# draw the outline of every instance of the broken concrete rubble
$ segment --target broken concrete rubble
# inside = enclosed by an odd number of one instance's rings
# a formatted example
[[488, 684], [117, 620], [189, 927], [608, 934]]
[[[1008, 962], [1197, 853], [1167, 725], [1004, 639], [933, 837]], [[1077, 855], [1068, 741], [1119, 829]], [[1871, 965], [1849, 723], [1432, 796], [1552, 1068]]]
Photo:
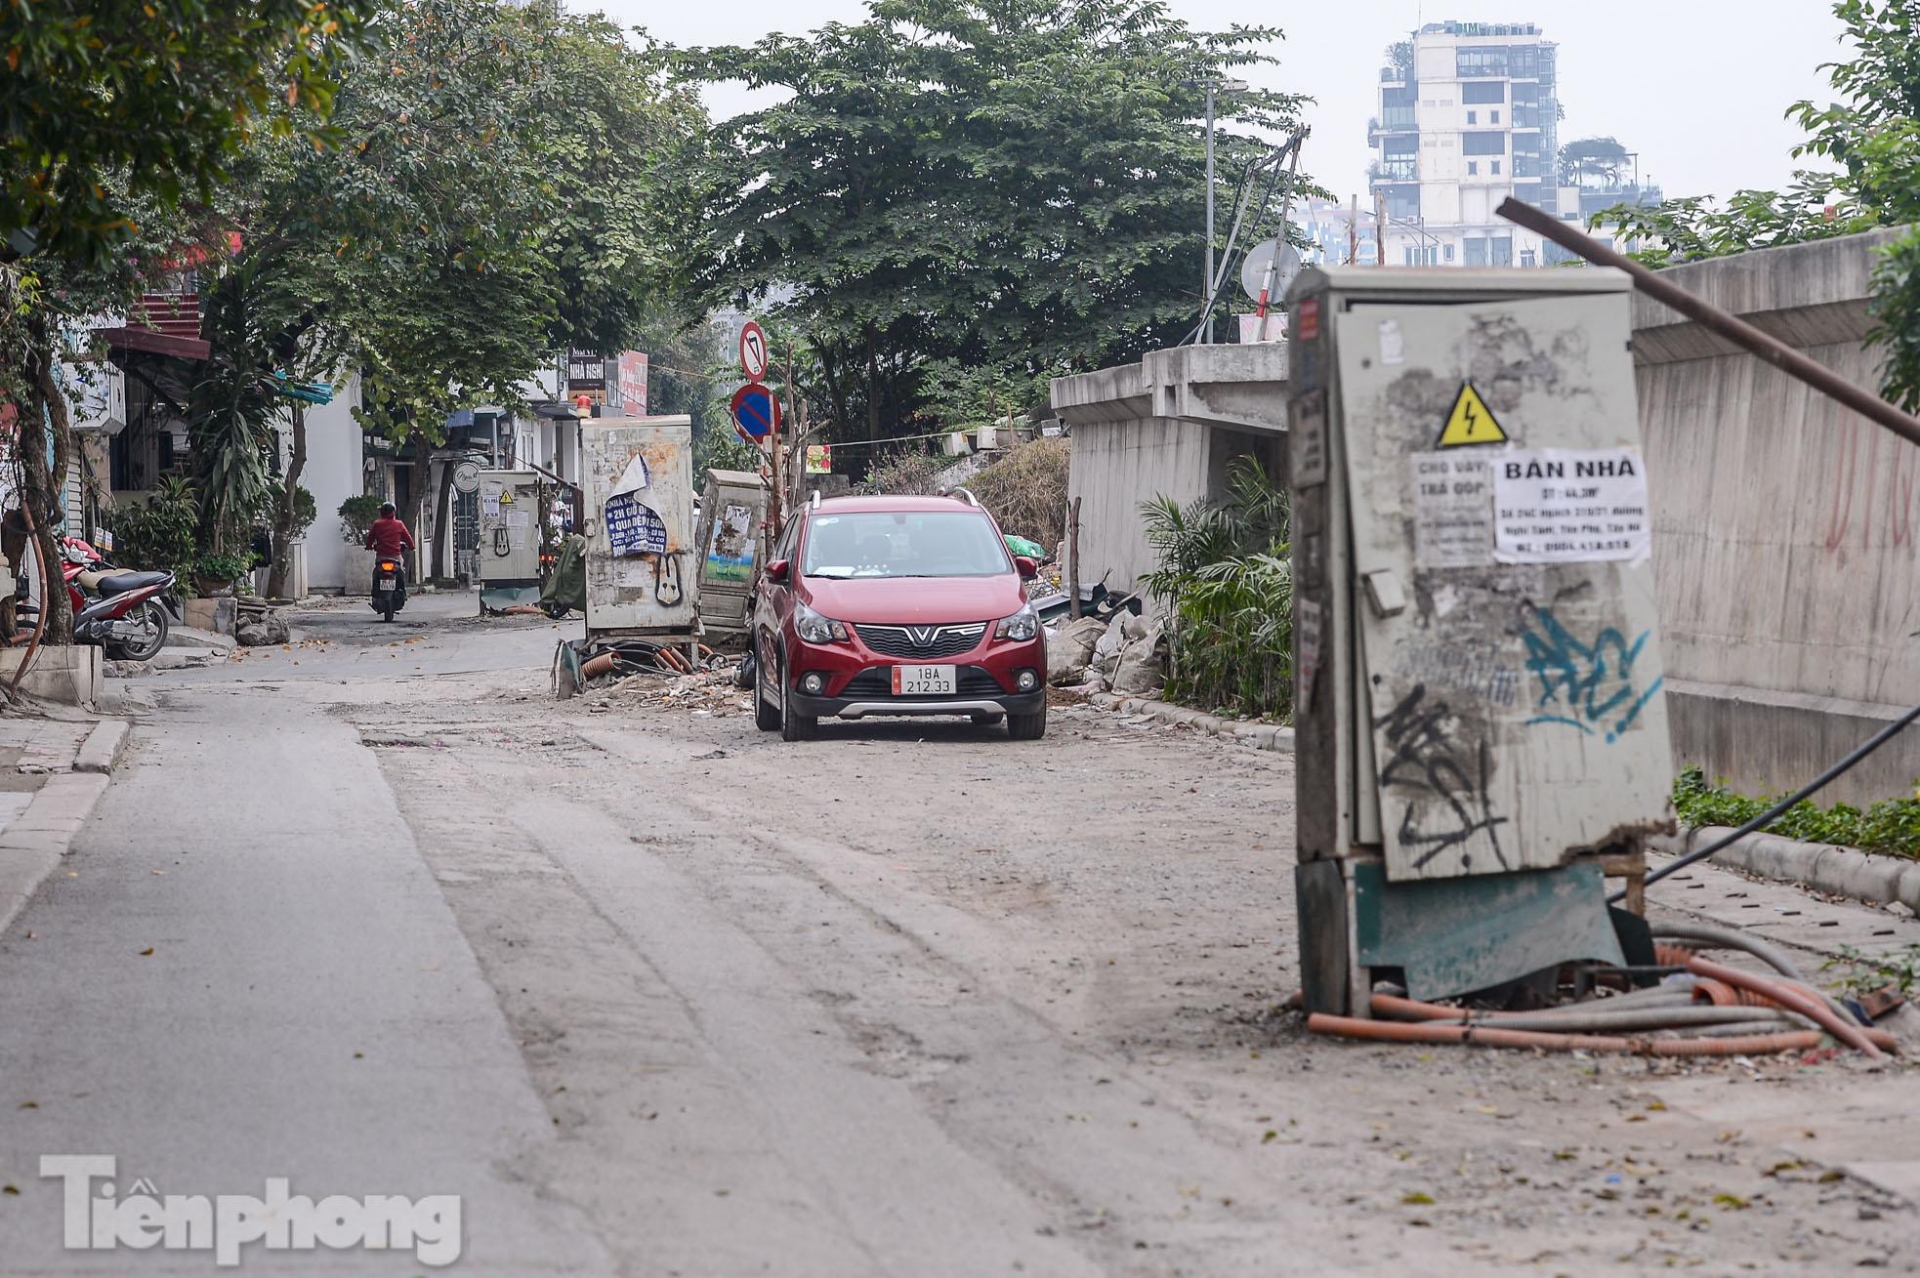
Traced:
[[1104, 622], [1092, 617], [1066, 623], [1048, 631], [1049, 681], [1053, 686], [1098, 691], [1113, 690], [1136, 696], [1157, 692], [1165, 682], [1166, 643], [1164, 622], [1122, 611]]
[[1048, 662], [1048, 683], [1061, 686], [1079, 683], [1084, 678], [1096, 644], [1106, 632], [1106, 624], [1095, 618], [1084, 617], [1063, 624], [1049, 634], [1047, 650]]
[[292, 635], [285, 614], [279, 610], [271, 610], [256, 616], [244, 616], [234, 635], [240, 644], [248, 646], [260, 646], [287, 643]]
[[1148, 623], [1123, 613], [1123, 631], [1139, 630], [1139, 634], [1130, 636], [1118, 654], [1109, 686], [1115, 693], [1150, 696], [1157, 693], [1165, 681], [1164, 626], [1158, 622]]

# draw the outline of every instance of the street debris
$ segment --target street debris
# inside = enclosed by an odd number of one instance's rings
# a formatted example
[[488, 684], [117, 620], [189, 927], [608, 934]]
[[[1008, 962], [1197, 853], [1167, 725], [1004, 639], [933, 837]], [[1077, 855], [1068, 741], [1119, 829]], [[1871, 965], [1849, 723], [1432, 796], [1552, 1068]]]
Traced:
[[239, 644], [250, 647], [286, 644], [291, 636], [291, 630], [284, 610], [275, 609], [256, 614], [242, 613], [235, 632], [235, 637]]
[[1165, 624], [1122, 608], [1104, 620], [1088, 616], [1075, 621], [1066, 621], [1048, 630], [1048, 682], [1057, 687], [1076, 687], [1087, 693], [1109, 691], [1135, 696], [1154, 696], [1165, 685], [1167, 652]]
[[658, 708], [674, 709], [718, 717], [751, 712], [752, 702], [734, 685], [732, 666], [686, 674], [674, 675], [651, 671], [644, 671], [590, 686], [581, 694], [590, 712], [617, 709]]

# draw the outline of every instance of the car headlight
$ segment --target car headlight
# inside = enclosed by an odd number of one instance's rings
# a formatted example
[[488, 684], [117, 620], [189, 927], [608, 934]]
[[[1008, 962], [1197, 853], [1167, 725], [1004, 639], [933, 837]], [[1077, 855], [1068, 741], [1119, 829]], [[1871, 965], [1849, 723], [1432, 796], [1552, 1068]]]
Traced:
[[795, 628], [801, 639], [809, 643], [820, 644], [849, 641], [850, 636], [844, 623], [824, 617], [803, 603], [796, 603], [794, 616]]
[[1016, 613], [998, 621], [995, 632], [995, 640], [1009, 640], [1019, 642], [1032, 640], [1038, 635], [1040, 626], [1038, 618], [1030, 604], [1026, 604]]

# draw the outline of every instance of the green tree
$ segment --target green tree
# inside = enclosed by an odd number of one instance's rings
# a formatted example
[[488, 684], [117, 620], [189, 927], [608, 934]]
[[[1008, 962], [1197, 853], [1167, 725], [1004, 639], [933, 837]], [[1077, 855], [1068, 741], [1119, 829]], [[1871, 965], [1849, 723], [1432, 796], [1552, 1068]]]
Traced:
[[[311, 148], [294, 137], [254, 148], [233, 202], [255, 269], [237, 265], [232, 282], [246, 281], [249, 312], [262, 318], [235, 355], [260, 384], [276, 368], [304, 381], [361, 373], [363, 422], [410, 448], [423, 478], [450, 409], [483, 401], [516, 404], [519, 386], [570, 342], [611, 351], [624, 346], [666, 292], [662, 224], [672, 185], [660, 161], [698, 124], [698, 104], [664, 85], [657, 55], [626, 45], [617, 29], [599, 18], [566, 18], [481, 0], [407, 0], [382, 13], [365, 31], [364, 53], [338, 86], [330, 122], [331, 145]], [[282, 481], [277, 538], [287, 537], [304, 459], [304, 421], [293, 406], [292, 461]], [[421, 482], [407, 516], [417, 527], [430, 490]]]
[[[164, 272], [209, 225], [204, 206], [247, 140], [262, 130], [292, 132], [292, 118], [279, 103], [303, 107], [315, 138], [323, 131], [336, 69], [351, 43], [368, 0], [252, 0], [237, 6], [178, 0], [163, 4], [129, 0], [14, 0], [0, 9], [0, 339], [0, 396], [18, 408], [19, 433], [13, 451], [22, 502], [33, 511], [43, 563], [53, 561], [51, 526], [60, 519], [58, 484], [71, 454], [66, 397], [57, 372], [61, 363], [87, 355], [71, 337], [94, 315], [126, 309], [147, 272]], [[71, 638], [65, 593], [54, 590], [45, 613], [52, 642]]]
[[366, 0], [166, 0], [10, 0], [0, 14], [0, 227], [16, 253], [37, 250], [68, 261], [98, 263], [119, 253], [135, 229], [143, 196], [171, 208], [190, 198], [209, 202], [233, 158], [259, 128], [288, 131], [294, 117], [272, 108], [279, 101], [304, 106], [319, 129], [334, 89], [333, 76], [366, 7]]
[[[1279, 32], [1245, 27], [1222, 34], [1194, 32], [1155, 0], [872, 0], [865, 22], [830, 25], [806, 37], [770, 36], [752, 47], [693, 50], [680, 63], [689, 76], [784, 91], [782, 102], [717, 125], [703, 159], [702, 241], [686, 253], [694, 288], [711, 303], [755, 304], [801, 331], [814, 354], [822, 403], [843, 436], [888, 434], [920, 409], [930, 360], [1032, 376], [1054, 367], [1089, 367], [1180, 340], [1200, 310], [1194, 281], [1204, 203], [1203, 81], [1264, 59], [1256, 48]], [[1267, 92], [1226, 95], [1219, 109], [1225, 124], [1276, 129], [1293, 123], [1300, 100]], [[1227, 172], [1266, 146], [1229, 126], [1219, 140]]]
[[674, 300], [673, 229], [687, 212], [690, 189], [679, 165], [689, 141], [705, 128], [705, 114], [690, 87], [668, 83], [666, 55], [649, 42], [630, 45], [620, 29], [600, 15], [553, 17], [538, 5], [511, 14], [512, 40], [501, 46], [511, 74], [508, 105], [517, 126], [511, 142], [533, 157], [544, 206], [532, 240], [548, 266], [555, 310], [548, 334], [551, 347], [577, 346], [609, 354], [627, 348]]
[[1872, 338], [1887, 354], [1882, 392], [1911, 411], [1920, 411], [1920, 107], [1920, 10], [1903, 0], [1840, 0], [1832, 6], [1855, 53], [1850, 61], [1822, 64], [1839, 99], [1822, 107], [1804, 99], [1786, 111], [1810, 136], [1793, 150], [1794, 157], [1817, 157], [1840, 166], [1835, 171], [1799, 170], [1785, 190], [1742, 190], [1723, 206], [1702, 198], [1672, 200], [1650, 208], [1621, 207], [1602, 211], [1590, 221], [1620, 226], [1622, 234], [1648, 241], [1637, 257], [1658, 266], [1890, 227], [1908, 228], [1883, 248], [1873, 274]]

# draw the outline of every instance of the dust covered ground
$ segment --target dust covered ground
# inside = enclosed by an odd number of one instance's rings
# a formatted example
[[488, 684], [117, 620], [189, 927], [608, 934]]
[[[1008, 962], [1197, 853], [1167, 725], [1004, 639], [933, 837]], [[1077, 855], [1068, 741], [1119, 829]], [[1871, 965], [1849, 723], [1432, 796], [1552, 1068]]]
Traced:
[[[98, 1148], [173, 1191], [243, 1190], [274, 1174], [328, 1190], [466, 1194], [466, 1272], [726, 1276], [1387, 1274], [1834, 1273], [1864, 1265], [1914, 1272], [1920, 1235], [1900, 1177], [1920, 1195], [1920, 1090], [1910, 1069], [1819, 1057], [1687, 1065], [1466, 1049], [1362, 1046], [1311, 1037], [1283, 1004], [1296, 987], [1290, 759], [1083, 708], [1057, 708], [1044, 741], [1013, 744], [1001, 729], [934, 721], [825, 725], [821, 740], [791, 746], [757, 731], [737, 689], [645, 679], [562, 704], [545, 692], [556, 627], [541, 620], [480, 621], [469, 596], [417, 600], [392, 628], [347, 605], [302, 616], [290, 645], [131, 683], [142, 703], [127, 762], [68, 862], [0, 944], [0, 1132], [0, 1273], [213, 1273], [188, 1252], [88, 1257], [60, 1249], [59, 1188], [33, 1179], [37, 1154]], [[403, 1253], [250, 1258], [258, 1272], [418, 1272]]]
[[345, 709], [372, 748], [510, 1019], [560, 1134], [549, 1183], [600, 1222], [628, 1273], [1124, 1274], [1597, 1272], [1828, 1273], [1865, 1264], [1913, 1272], [1920, 1235], [1910, 1206], [1833, 1166], [1662, 1098], [1724, 1088], [1804, 1118], [1806, 1143], [1861, 1094], [1911, 1109], [1912, 1076], [1840, 1062], [1742, 1061], [1703, 1066], [1438, 1048], [1358, 1046], [1312, 1038], [1280, 1004], [1298, 985], [1291, 886], [1291, 760], [1084, 709], [1057, 710], [1044, 742], [1010, 743], [1000, 730], [929, 721], [824, 726], [822, 740], [790, 746], [755, 730], [742, 692], [652, 679], [557, 706], [533, 680], [503, 679], [495, 692]]

